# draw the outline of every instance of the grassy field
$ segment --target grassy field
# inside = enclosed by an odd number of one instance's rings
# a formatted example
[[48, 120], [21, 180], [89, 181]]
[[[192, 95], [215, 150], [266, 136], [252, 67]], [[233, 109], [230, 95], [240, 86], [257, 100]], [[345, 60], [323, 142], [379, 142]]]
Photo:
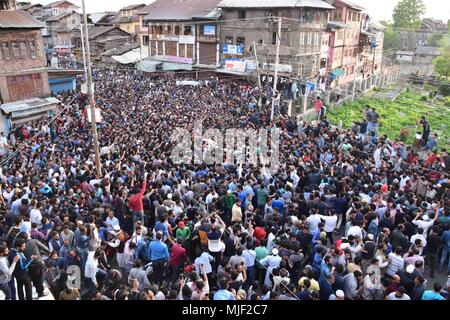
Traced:
[[404, 128], [408, 130], [407, 143], [412, 144], [416, 132], [423, 130], [416, 125], [416, 120], [424, 115], [430, 123], [432, 133], [437, 133], [439, 137], [438, 142], [439, 148], [450, 148], [450, 107], [442, 102], [433, 102], [420, 93], [404, 92], [399, 95], [394, 101], [372, 97], [367, 97], [361, 98], [353, 103], [343, 105], [334, 109], [328, 110], [327, 116], [333, 124], [338, 125], [341, 120], [344, 127], [350, 128], [353, 121], [357, 121], [363, 118], [362, 112], [367, 105], [375, 108], [380, 116], [380, 124], [379, 128], [380, 134], [386, 134], [390, 139], [399, 138], [401, 129]]

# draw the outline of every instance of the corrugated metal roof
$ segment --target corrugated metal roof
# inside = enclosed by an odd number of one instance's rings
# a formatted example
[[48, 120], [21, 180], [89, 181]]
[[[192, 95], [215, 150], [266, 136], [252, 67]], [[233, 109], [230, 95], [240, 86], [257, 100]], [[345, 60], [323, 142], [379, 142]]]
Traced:
[[58, 6], [66, 2], [67, 2], [73, 6], [79, 8], [81, 8], [71, 2], [64, 0], [62, 1], [56, 1], [48, 4], [42, 7], [42, 8], [47, 9], [52, 8], [56, 6]]
[[326, 9], [334, 9], [334, 7], [324, 1], [320, 0], [223, 0], [219, 5], [219, 7], [226, 8], [259, 8], [282, 7], [287, 7], [291, 8], [298, 7], [306, 7]]
[[142, 7], [143, 7], [147, 4], [133, 4], [135, 5], [130, 5], [125, 7], [119, 10], [121, 11], [132, 10]]
[[190, 20], [194, 18], [210, 18], [211, 12], [216, 9], [221, 0], [158, 0], [144, 8], [149, 13], [143, 18], [147, 20], [159, 21], [164, 20], [173, 20], [177, 21], [182, 20]]
[[46, 26], [34, 18], [33, 16], [26, 12], [21, 10], [16, 11], [0, 11], [0, 29], [20, 28], [37, 29], [43, 28]]
[[419, 46], [416, 50], [416, 54], [421, 55], [441, 56], [441, 52], [439, 48], [437, 47]]
[[338, 0], [342, 3], [345, 4], [350, 7], [357, 10], [361, 11], [365, 11], [366, 10], [365, 8], [351, 2], [346, 0]]

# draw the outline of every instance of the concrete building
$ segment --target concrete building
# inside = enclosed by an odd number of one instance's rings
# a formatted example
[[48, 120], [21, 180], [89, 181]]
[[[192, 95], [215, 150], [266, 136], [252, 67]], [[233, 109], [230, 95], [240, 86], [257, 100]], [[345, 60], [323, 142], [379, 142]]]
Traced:
[[[315, 77], [320, 69], [322, 53], [322, 37], [327, 25], [327, 15], [334, 7], [322, 0], [305, 0], [301, 1], [293, 0], [224, 0], [218, 5], [222, 10], [220, 40], [222, 45], [221, 62], [225, 65], [225, 69], [238, 70], [242, 65], [247, 64], [256, 58], [253, 43], [255, 44], [260, 71], [267, 74], [272, 74], [275, 68], [277, 36], [280, 36], [280, 66], [279, 71], [280, 75], [298, 77], [306, 79]], [[282, 17], [282, 23], [281, 36], [277, 31], [277, 23], [275, 17]]]
[[434, 59], [440, 56], [442, 53], [439, 48], [435, 47], [422, 46], [420, 46], [416, 49], [415, 54], [414, 65], [431, 65]]
[[384, 36], [384, 27], [373, 21], [368, 14], [362, 14], [362, 20], [359, 45], [360, 51], [360, 66], [359, 71], [364, 78], [365, 76], [380, 74], [382, 70], [383, 48]]
[[357, 59], [360, 52], [360, 36], [362, 20], [362, 12], [364, 8], [347, 1], [341, 0], [328, 0], [335, 8], [329, 18], [330, 26], [329, 30], [334, 33], [332, 36], [332, 45], [330, 49], [330, 60], [331, 72], [335, 71], [337, 75], [334, 85], [339, 85], [354, 81], [355, 77], [358, 77], [358, 67], [362, 61]]
[[46, 47], [51, 48], [58, 46], [73, 46], [73, 31], [80, 28], [81, 18], [81, 14], [75, 11], [66, 11], [56, 15], [45, 18], [45, 27], [43, 35], [44, 37], [44, 43]]
[[412, 51], [397, 51], [396, 54], [396, 60], [402, 64], [413, 64], [414, 60], [415, 53]]
[[0, 131], [8, 131], [12, 124], [22, 123], [48, 115], [57, 109], [58, 100], [50, 97], [46, 58], [41, 30], [45, 26], [23, 10], [16, 10], [15, 0], [1, 0], [0, 9], [0, 107], [2, 115], [0, 126]]
[[448, 23], [443, 22], [442, 20], [438, 20], [430, 18], [423, 19], [419, 28], [415, 31], [401, 31], [400, 33], [399, 40], [402, 50], [414, 51], [420, 46], [428, 46], [430, 38], [433, 34], [445, 34], [449, 32]]
[[217, 68], [219, 61], [219, 36], [217, 22], [220, 16], [220, 11], [217, 6], [221, 0], [188, 0], [184, 1], [182, 7], [178, 0], [158, 0], [143, 9], [148, 13], [142, 18], [143, 24], [143, 29], [147, 29], [147, 36], [141, 34], [142, 44], [149, 46], [149, 56], [155, 60], [163, 62], [162, 70], [174, 70], [179, 69], [192, 70], [193, 66], [202, 67], [208, 67]]
[[140, 17], [136, 14], [147, 5], [143, 4], [135, 4], [137, 5], [132, 5], [125, 7], [120, 10], [115, 18], [111, 21], [113, 25], [118, 27], [123, 30], [131, 34], [136, 34], [139, 32], [140, 24]]

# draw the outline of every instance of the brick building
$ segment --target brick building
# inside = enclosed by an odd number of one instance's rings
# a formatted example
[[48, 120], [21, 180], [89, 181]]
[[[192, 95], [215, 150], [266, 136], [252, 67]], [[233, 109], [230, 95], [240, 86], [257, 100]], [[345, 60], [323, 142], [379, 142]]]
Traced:
[[131, 5], [123, 8], [119, 11], [116, 17], [111, 21], [113, 25], [118, 27], [123, 30], [131, 34], [136, 34], [139, 32], [140, 24], [140, 17], [136, 14], [147, 5], [143, 4], [134, 4], [136, 5]]
[[162, 66], [163, 70], [184, 69], [191, 70], [194, 66], [211, 67], [215, 68], [218, 64], [219, 56], [219, 41], [217, 22], [220, 16], [220, 10], [216, 7], [221, 0], [185, 0], [182, 7], [178, 0], [158, 0], [143, 9], [148, 12], [142, 19], [143, 29], [147, 31], [147, 35], [140, 35], [144, 45], [149, 45], [149, 56], [153, 59], [163, 62]]
[[11, 124], [28, 121], [50, 113], [57, 108], [58, 99], [50, 98], [50, 90], [48, 80], [47, 65], [41, 29], [45, 26], [23, 10], [15, 10], [15, 0], [1, 1], [0, 20], [0, 105], [2, 116], [0, 123], [0, 130], [5, 131], [9, 130]]
[[[277, 36], [277, 23], [273, 17], [282, 17], [282, 23], [280, 53], [280, 75], [296, 76], [307, 79], [315, 77], [319, 71], [322, 53], [322, 35], [326, 30], [328, 13], [334, 8], [329, 4], [320, 0], [299, 1], [295, 0], [223, 0], [219, 6], [222, 10], [221, 24], [221, 33], [222, 52], [221, 61], [223, 62], [237, 59], [248, 63], [248, 59], [255, 59], [253, 41], [256, 47], [260, 70], [268, 73], [273, 72], [275, 63]], [[241, 48], [235, 51], [236, 46]]]

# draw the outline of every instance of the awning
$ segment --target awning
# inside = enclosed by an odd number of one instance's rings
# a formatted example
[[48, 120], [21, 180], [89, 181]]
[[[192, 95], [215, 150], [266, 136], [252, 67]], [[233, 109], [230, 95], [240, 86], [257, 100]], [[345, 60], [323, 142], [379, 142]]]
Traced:
[[47, 98], [39, 98], [8, 103], [1, 105], [0, 108], [4, 113], [11, 117], [11, 120], [28, 118], [43, 114], [57, 109], [60, 102], [59, 100], [53, 97]]
[[145, 72], [155, 72], [157, 68], [157, 66], [162, 65], [162, 62], [158, 61], [147, 60], [143, 60], [141, 61], [140, 61], [137, 68], [138, 68], [138, 70]]
[[345, 71], [342, 69], [336, 69], [331, 72], [331, 73], [336, 76], [336, 77], [341, 76], [345, 74]]
[[220, 68], [215, 70], [217, 71], [215, 72], [219, 73], [235, 75], [242, 76], [246, 76], [251, 75], [251, 72], [243, 72], [233, 71], [227, 70], [223, 68]]
[[148, 47], [142, 46], [144, 47], [137, 48], [129, 51], [121, 55], [113, 56], [112, 55], [112, 59], [113, 59], [121, 64], [132, 64], [140, 61], [148, 57]]
[[193, 70], [193, 65], [191, 64], [178, 63], [168, 62], [163, 62], [163, 63], [162, 67], [164, 71], [181, 70], [185, 70], [189, 71]]

